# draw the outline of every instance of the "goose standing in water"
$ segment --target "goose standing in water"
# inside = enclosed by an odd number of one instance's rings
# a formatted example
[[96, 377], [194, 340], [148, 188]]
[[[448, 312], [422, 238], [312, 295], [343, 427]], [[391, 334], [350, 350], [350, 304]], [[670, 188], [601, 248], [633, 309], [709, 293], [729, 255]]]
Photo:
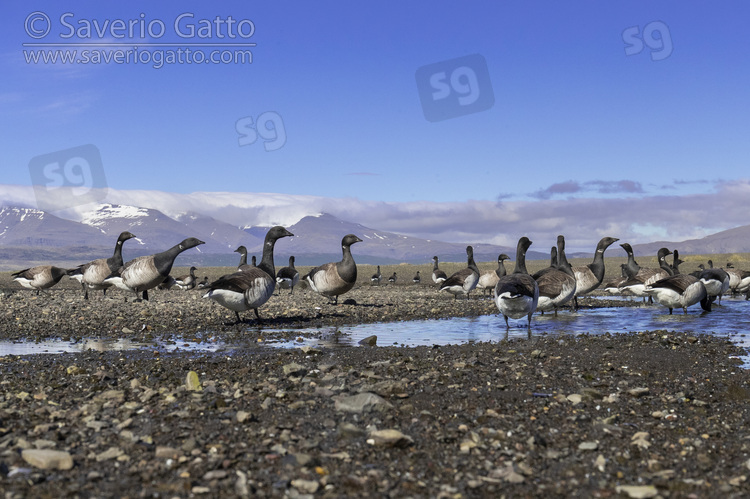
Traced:
[[574, 305], [577, 310], [579, 306], [577, 298], [589, 293], [598, 287], [603, 280], [605, 272], [605, 268], [603, 256], [605, 251], [610, 245], [619, 240], [618, 238], [608, 237], [604, 237], [598, 242], [592, 263], [585, 266], [577, 266], [572, 268], [576, 279], [576, 290], [574, 296]]
[[142, 292], [143, 300], [148, 300], [148, 290], [157, 286], [167, 279], [177, 256], [186, 250], [205, 243], [201, 240], [191, 237], [163, 252], [151, 255], [138, 257], [128, 262], [103, 281], [132, 292], [136, 295], [136, 301], [140, 300], [138, 294]]
[[627, 264], [621, 264], [621, 276], [613, 278], [608, 281], [602, 283], [602, 288], [606, 293], [614, 295], [621, 294], [621, 286], [627, 281], [628, 277], [626, 267], [627, 269]]
[[189, 270], [189, 274], [185, 275], [179, 277], [174, 279], [174, 283], [173, 285], [182, 290], [188, 290], [193, 289], [196, 285], [196, 278], [195, 273], [196, 267], [191, 266]]
[[382, 278], [381, 270], [380, 269], [380, 264], [379, 266], [378, 264], [376, 273], [372, 275], [370, 280], [372, 285], [380, 285]]
[[525, 254], [532, 243], [526, 236], [519, 238], [516, 254], [516, 264], [514, 272], [500, 278], [496, 286], [494, 294], [496, 305], [504, 317], [507, 329], [509, 327], [508, 318], [518, 319], [527, 316], [529, 330], [532, 316], [536, 310], [539, 298], [539, 290], [537, 282], [528, 274], [525, 263]]
[[678, 275], [680, 274], [679, 265], [686, 262], [679, 257], [679, 253], [677, 249], [676, 248], [673, 252], [673, 261], [671, 265], [672, 273], [672, 275]]
[[727, 273], [730, 279], [729, 284], [729, 290], [732, 295], [737, 294], [738, 287], [740, 286], [742, 279], [742, 272], [734, 267], [731, 262], [727, 262], [726, 266], [724, 269]]
[[547, 267], [540, 270], [531, 276], [537, 281], [544, 273], [557, 269], [558, 264], [557, 247], [552, 245], [550, 252], [550, 265]]
[[666, 256], [673, 253], [666, 248], [660, 248], [657, 253], [657, 257], [659, 264], [659, 268], [655, 268], [641, 267], [636, 274], [628, 279], [623, 285], [621, 289], [631, 293], [637, 297], [642, 297], [645, 303], [646, 297], [651, 298], [650, 294], [647, 291], [647, 286], [661, 279], [668, 277], [673, 274], [673, 270], [666, 260]]
[[12, 274], [13, 280], [17, 282], [22, 286], [26, 288], [36, 290], [37, 296], [41, 290], [47, 289], [53, 286], [59, 282], [61, 278], [67, 274], [68, 270], [54, 266], [48, 265], [40, 265], [19, 271]]
[[496, 269], [481, 274], [476, 288], [487, 290], [487, 294], [491, 295], [500, 277], [501, 277], [507, 274], [503, 261], [511, 258], [506, 254], [503, 253], [499, 255], [497, 260], [498, 264]]
[[352, 255], [350, 246], [358, 242], [363, 242], [360, 238], [353, 234], [348, 234], [341, 241], [343, 257], [340, 262], [333, 262], [324, 264], [311, 270], [304, 278], [313, 290], [331, 299], [333, 304], [338, 304], [338, 296], [347, 292], [353, 288], [356, 282], [357, 276], [357, 267]]
[[539, 296], [537, 308], [542, 314], [546, 311], [553, 310], [556, 316], [558, 308], [572, 299], [575, 293], [576, 287], [576, 280], [572, 268], [566, 258], [565, 251], [565, 243], [564, 236], [559, 235], [557, 239], [557, 258], [556, 267], [551, 269], [535, 279], [537, 282], [539, 290]]
[[624, 275], [629, 278], [636, 275], [640, 269], [639, 265], [636, 261], [634, 257], [634, 252], [631, 245], [628, 243], [623, 243], [619, 245], [625, 250], [628, 257], [628, 260], [626, 264], [623, 264]]
[[721, 297], [729, 288], [730, 279], [729, 276], [725, 270], [718, 268], [714, 268], [712, 260], [708, 260], [709, 268], [702, 270], [698, 276], [705, 286], [710, 301], [713, 302], [718, 298], [719, 305], [721, 305]]
[[300, 277], [299, 273], [294, 265], [295, 261], [295, 256], [289, 256], [288, 266], [284, 267], [277, 272], [276, 277], [277, 285], [278, 283], [280, 289], [290, 289], [290, 295], [293, 294], [294, 285], [296, 286]]
[[474, 259], [472, 246], [467, 246], [466, 250], [467, 256], [467, 268], [462, 269], [454, 273], [447, 279], [443, 281], [440, 285], [439, 291], [446, 291], [454, 295], [456, 300], [459, 294], [464, 294], [469, 299], [470, 292], [477, 286], [479, 278], [479, 270], [476, 265]]
[[684, 314], [687, 314], [687, 308], [690, 306], [700, 302], [701, 308], [705, 311], [711, 311], [711, 303], [704, 283], [693, 275], [686, 275], [678, 274], [655, 281], [647, 286], [647, 292], [655, 298], [657, 302], [669, 309], [669, 314], [672, 314], [674, 308], [682, 308]]
[[434, 263], [432, 275], [432, 279], [434, 283], [439, 285], [447, 279], [447, 274], [438, 267], [438, 257], [434, 255], [432, 259]]
[[213, 300], [223, 307], [235, 312], [236, 324], [242, 322], [238, 313], [253, 309], [257, 319], [261, 320], [257, 309], [267, 302], [275, 290], [276, 280], [273, 254], [276, 241], [281, 238], [294, 236], [291, 232], [280, 226], [275, 226], [269, 230], [265, 237], [260, 265], [254, 267], [246, 266], [236, 272], [219, 278], [208, 286], [208, 290], [202, 297]]
[[125, 240], [137, 237], [128, 231], [124, 231], [118, 236], [112, 257], [98, 259], [79, 266], [68, 271], [68, 275], [74, 278], [79, 279], [84, 291], [84, 299], [89, 300], [88, 290], [92, 289], [96, 290], [101, 289], [106, 296], [106, 291], [111, 285], [105, 284], [104, 280], [123, 266], [122, 250]]

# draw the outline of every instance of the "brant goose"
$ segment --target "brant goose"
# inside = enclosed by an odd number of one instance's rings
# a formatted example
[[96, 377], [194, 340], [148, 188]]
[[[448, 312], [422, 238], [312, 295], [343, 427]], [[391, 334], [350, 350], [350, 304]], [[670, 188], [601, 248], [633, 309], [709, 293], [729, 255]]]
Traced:
[[197, 288], [200, 289], [202, 289], [208, 287], [209, 283], [209, 279], [208, 276], [204, 276], [203, 280], [197, 284]]
[[532, 315], [536, 310], [539, 298], [539, 289], [536, 281], [527, 273], [525, 262], [525, 254], [532, 243], [526, 236], [519, 238], [516, 254], [516, 265], [513, 273], [500, 277], [494, 292], [496, 306], [505, 319], [506, 327], [509, 329], [508, 318], [518, 319], [527, 316], [529, 330]]
[[256, 266], [256, 257], [253, 255], [251, 258], [251, 264], [248, 265], [247, 261], [248, 253], [246, 247], [242, 245], [237, 248], [234, 252], [240, 253], [240, 260], [238, 266], [237, 265], [238, 270], [242, 270]]
[[657, 253], [657, 257], [660, 267], [656, 268], [641, 267], [636, 274], [628, 279], [623, 285], [621, 289], [629, 292], [638, 297], [642, 297], [645, 303], [647, 296], [651, 301], [651, 295], [646, 291], [647, 286], [661, 279], [668, 277], [673, 274], [672, 267], [666, 261], [666, 256], [673, 253], [666, 248], [660, 248]]
[[69, 276], [78, 280], [82, 285], [84, 292], [84, 299], [89, 300], [88, 289], [102, 290], [105, 295], [107, 289], [112, 284], [105, 284], [104, 280], [123, 266], [122, 250], [123, 244], [126, 240], [137, 237], [128, 231], [124, 231], [118, 236], [112, 257], [98, 259], [79, 266], [68, 271]]
[[443, 281], [440, 285], [439, 291], [446, 291], [454, 295], [456, 300], [459, 294], [464, 294], [469, 299], [470, 292], [477, 286], [479, 278], [479, 270], [476, 265], [474, 259], [472, 246], [467, 246], [466, 250], [467, 256], [467, 268], [462, 269], [454, 273], [447, 279]]
[[174, 279], [174, 285], [179, 289], [183, 290], [187, 290], [195, 288], [196, 284], [196, 280], [195, 273], [196, 267], [191, 266], [189, 270], [189, 274], [185, 275], [179, 277]]
[[710, 301], [713, 302], [718, 298], [719, 305], [721, 305], [721, 295], [725, 293], [729, 288], [730, 279], [728, 274], [725, 270], [718, 268], [714, 268], [712, 260], [708, 260], [709, 268], [702, 270], [698, 276], [705, 286]]
[[557, 269], [558, 264], [557, 247], [552, 245], [550, 252], [550, 265], [545, 268], [540, 270], [531, 276], [536, 280], [540, 277], [545, 273]]
[[623, 264], [624, 275], [629, 278], [634, 276], [639, 272], [640, 268], [639, 264], [635, 261], [634, 254], [632, 247], [629, 243], [623, 243], [619, 245], [625, 250], [628, 257], [628, 260], [626, 264]]
[[157, 286], [169, 278], [170, 271], [177, 256], [184, 251], [205, 243], [195, 237], [190, 237], [169, 249], [160, 253], [138, 257], [127, 262], [103, 281], [132, 292], [136, 295], [136, 300], [139, 301], [138, 294], [142, 292], [143, 299], [148, 300], [148, 290]]
[[604, 237], [598, 242], [592, 263], [585, 266], [579, 266], [573, 267], [574, 274], [576, 279], [576, 290], [574, 296], [574, 300], [575, 310], [579, 307], [577, 298], [590, 292], [597, 288], [603, 280], [605, 272], [605, 268], [603, 256], [605, 251], [610, 245], [619, 240], [618, 238], [608, 237]]
[[674, 308], [682, 308], [684, 313], [687, 314], [687, 307], [699, 303], [704, 311], [711, 311], [711, 303], [704, 283], [693, 275], [689, 275], [677, 274], [658, 280], [647, 285], [646, 291], [655, 298], [657, 302], [669, 309], [669, 314], [672, 314]]
[[628, 277], [626, 267], [627, 269], [627, 264], [620, 264], [621, 270], [621, 276], [610, 279], [609, 281], [603, 282], [602, 286], [601, 286], [606, 293], [614, 295], [621, 294], [621, 286], [627, 281]]
[[496, 269], [482, 274], [479, 278], [477, 288], [487, 290], [488, 295], [492, 294], [499, 278], [507, 274], [507, 272], [502, 261], [511, 259], [508, 255], [503, 253], [499, 255], [497, 260], [498, 264]]
[[395, 271], [388, 279], [388, 282], [391, 284], [395, 284], [397, 280], [397, 275]]
[[276, 281], [280, 289], [290, 289], [290, 295], [293, 294], [293, 289], [298, 283], [300, 276], [294, 265], [295, 260], [295, 256], [290, 256], [288, 266], [280, 269], [276, 275]]
[[678, 250], [676, 248], [673, 252], [673, 261], [671, 265], [672, 273], [672, 275], [678, 275], [680, 274], [679, 267], [682, 263], [686, 263], [679, 256]]
[[374, 284], [380, 285], [382, 278], [380, 267], [378, 264], [376, 273], [372, 275], [370, 280], [372, 285], [376, 285]]
[[553, 310], [556, 316], [558, 308], [572, 299], [575, 293], [576, 287], [576, 280], [572, 268], [566, 258], [564, 249], [565, 245], [564, 236], [559, 235], [557, 239], [557, 258], [556, 267], [551, 269], [535, 279], [537, 282], [539, 290], [539, 296], [537, 308], [542, 314], [546, 311]]
[[55, 266], [47, 265], [40, 265], [13, 273], [13, 280], [18, 282], [23, 287], [36, 290], [37, 296], [40, 291], [51, 287], [58, 283], [63, 276], [67, 274], [67, 269], [60, 268]]
[[412, 280], [414, 284], [420, 284], [421, 280], [420, 273], [420, 271], [417, 271], [416, 275], [414, 276]]
[[729, 289], [732, 294], [737, 294], [738, 287], [739, 287], [742, 281], [742, 271], [735, 268], [731, 262], [727, 262], [725, 270], [729, 276], [730, 281], [729, 284]]
[[432, 275], [432, 279], [435, 284], [440, 284], [447, 279], [447, 274], [438, 267], [438, 257], [434, 255], [432, 259], [434, 263]]
[[253, 309], [257, 319], [261, 320], [257, 309], [267, 302], [274, 292], [276, 283], [273, 253], [276, 241], [282, 237], [294, 236], [291, 232], [280, 226], [275, 226], [269, 230], [265, 237], [260, 265], [254, 267], [246, 266], [236, 272], [219, 278], [208, 286], [208, 291], [202, 296], [213, 300], [223, 307], [235, 312], [236, 318], [235, 324], [242, 322], [238, 313]]
[[336, 262], [326, 263], [311, 270], [304, 278], [313, 290], [329, 298], [333, 297], [333, 304], [338, 304], [338, 296], [347, 292], [353, 288], [356, 282], [357, 276], [357, 268], [350, 249], [351, 245], [363, 241], [353, 234], [348, 234], [343, 238], [341, 243], [343, 256], [342, 261]]

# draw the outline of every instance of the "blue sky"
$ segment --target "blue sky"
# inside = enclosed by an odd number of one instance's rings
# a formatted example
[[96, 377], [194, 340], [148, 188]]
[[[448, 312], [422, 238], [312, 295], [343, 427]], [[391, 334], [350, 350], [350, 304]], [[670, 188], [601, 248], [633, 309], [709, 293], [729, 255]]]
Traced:
[[[92, 143], [99, 150], [107, 187], [118, 190], [148, 190], [186, 194], [198, 191], [273, 193], [362, 200], [366, 203], [543, 203], [579, 199], [651, 199], [661, 203], [712, 192], [748, 176], [750, 122], [748, 5], [736, 0], [713, 5], [695, 1], [612, 2], [592, 1], [556, 2], [348, 2], [224, 2], [212, 5], [194, 2], [70, 2], [5, 3], [1, 9], [0, 53], [3, 77], [0, 95], [3, 184], [32, 185], [29, 164], [36, 157]], [[166, 64], [157, 70], [152, 63], [96, 64], [27, 64], [24, 43], [107, 43], [106, 52], [151, 43], [209, 44], [231, 41], [253, 43], [251, 64]], [[75, 28], [119, 20], [135, 22], [135, 35], [70, 33], [63, 20]], [[255, 28], [251, 37], [229, 39], [225, 21], [230, 17]], [[209, 36], [189, 36], [190, 25], [217, 18], [224, 23]], [[270, 131], [251, 137], [259, 116], [275, 126], [282, 139]], [[29, 18], [35, 11], [49, 18], [49, 34], [35, 39], [27, 31], [44, 28], [44, 20]], [[140, 38], [139, 26], [160, 26], [167, 28], [164, 36]], [[732, 218], [700, 226], [704, 233], [743, 223]], [[458, 104], [458, 97], [474, 95], [479, 108]], [[140, 47], [140, 51], [160, 51], [178, 47]], [[442, 83], [448, 97], [434, 97]], [[177, 33], [173, 22], [182, 14], [183, 20]], [[489, 79], [470, 80], [485, 71]], [[647, 226], [642, 219], [630, 229]]]

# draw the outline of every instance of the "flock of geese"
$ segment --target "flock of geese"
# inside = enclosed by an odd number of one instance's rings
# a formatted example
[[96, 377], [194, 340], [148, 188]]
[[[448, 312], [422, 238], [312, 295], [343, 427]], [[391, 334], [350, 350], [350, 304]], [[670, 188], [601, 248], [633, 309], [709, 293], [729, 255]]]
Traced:
[[[507, 272], [503, 262], [511, 258], [505, 254], [498, 255], [497, 269], [481, 274], [474, 260], [472, 245], [466, 247], [467, 267], [449, 276], [439, 268], [438, 256], [433, 257], [432, 279], [440, 291], [468, 297], [476, 287], [492, 294], [496, 305], [509, 328], [509, 320], [527, 317], [529, 329], [534, 312], [557, 311], [568, 304], [578, 309], [578, 298], [602, 286], [609, 293], [635, 296], [656, 301], [670, 310], [681, 307], [686, 314], [688, 307], [699, 303], [704, 311], [710, 311], [712, 302], [729, 290], [735, 293], [750, 293], [750, 272], [734, 269], [729, 263], [726, 269], [714, 268], [712, 261], [691, 274], [680, 274], [678, 252], [662, 248], [657, 253], [659, 268], [647, 268], [638, 266], [631, 246], [627, 242], [620, 245], [628, 255], [628, 262], [621, 265], [621, 277], [605, 284], [604, 253], [618, 238], [604, 237], [598, 242], [592, 264], [573, 267], [566, 258], [564, 236], [560, 235], [550, 253], [550, 265], [531, 276], [526, 269], [525, 256], [532, 242], [525, 236], [518, 240], [514, 271]], [[242, 256], [236, 271], [209, 282], [207, 277], [198, 284], [194, 267], [190, 268], [189, 274], [175, 278], [170, 275], [176, 257], [184, 251], [205, 243], [197, 238], [188, 238], [165, 251], [124, 262], [122, 256], [123, 243], [136, 236], [126, 230], [119, 234], [112, 257], [94, 260], [71, 269], [42, 265], [15, 272], [12, 277], [23, 287], [39, 291], [54, 286], [65, 275], [80, 281], [86, 300], [90, 290], [105, 290], [114, 287], [133, 293], [136, 301], [148, 300], [148, 291], [156, 287], [185, 289], [200, 288], [205, 290], [204, 298], [210, 299], [235, 313], [237, 323], [241, 322], [239, 313], [251, 310], [260, 321], [258, 310], [273, 294], [276, 286], [293, 291], [301, 276], [294, 266], [294, 256], [289, 257], [289, 265], [275, 272], [273, 255], [276, 241], [294, 235], [282, 226], [275, 226], [266, 233], [260, 262], [247, 263], [247, 249], [241, 245], [236, 251]], [[341, 240], [342, 260], [324, 264], [314, 268], [301, 278], [314, 291], [329, 298], [333, 304], [338, 304], [338, 297], [352, 289], [357, 281], [357, 268], [350, 247], [362, 239], [350, 233]], [[382, 278], [379, 265], [370, 283], [380, 285]], [[411, 280], [416, 284], [421, 282], [420, 271]], [[389, 283], [396, 284], [396, 272], [388, 278]], [[666, 259], [670, 253], [673, 257], [671, 265]]]
[[[273, 252], [277, 240], [294, 235], [282, 226], [274, 226], [265, 236], [261, 260], [257, 265], [254, 255], [251, 264], [247, 264], [247, 249], [241, 245], [236, 251], [242, 255], [236, 272], [221, 276], [209, 284], [207, 276], [201, 283], [197, 283], [194, 266], [188, 275], [175, 278], [170, 275], [176, 257], [186, 250], [205, 243], [201, 240], [191, 237], [165, 251], [124, 262], [122, 256], [123, 243], [136, 236], [127, 231], [119, 234], [112, 257], [98, 259], [71, 269], [65, 269], [50, 265], [35, 266], [12, 274], [14, 280], [24, 287], [40, 291], [54, 286], [66, 275], [79, 281], [84, 291], [84, 299], [88, 299], [89, 290], [101, 290], [105, 293], [108, 288], [115, 287], [133, 293], [136, 301], [148, 300], [148, 291], [157, 287], [168, 288], [191, 289], [195, 287], [206, 289], [203, 297], [214, 301], [235, 313], [237, 322], [241, 322], [239, 313], [253, 309], [256, 318], [261, 319], [257, 309], [267, 302], [277, 286], [292, 290], [301, 278], [294, 266], [294, 256], [290, 257], [288, 266], [275, 272]], [[357, 277], [357, 267], [351, 253], [350, 245], [363, 241], [358, 237], [350, 233], [342, 239], [342, 261], [328, 263], [314, 268], [302, 278], [313, 290], [337, 303], [339, 295], [346, 293], [354, 287]]]

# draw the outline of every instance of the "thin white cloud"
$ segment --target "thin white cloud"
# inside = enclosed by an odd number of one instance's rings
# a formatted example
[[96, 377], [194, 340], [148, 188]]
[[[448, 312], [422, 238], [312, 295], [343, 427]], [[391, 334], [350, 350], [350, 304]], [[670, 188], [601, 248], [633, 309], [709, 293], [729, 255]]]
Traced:
[[[703, 237], [726, 229], [750, 224], [750, 179], [715, 184], [713, 188], [703, 194], [678, 196], [654, 196], [611, 198], [576, 198], [563, 200], [503, 201], [472, 200], [464, 202], [386, 202], [362, 200], [355, 198], [325, 198], [317, 196], [266, 193], [199, 192], [184, 194], [144, 190], [109, 190], [106, 202], [153, 208], [173, 217], [186, 212], [198, 212], [240, 227], [277, 224], [290, 226], [305, 216], [326, 212], [344, 220], [360, 223], [368, 227], [434, 240], [451, 242], [492, 243], [514, 247], [519, 237], [525, 234], [534, 241], [536, 250], [543, 251], [554, 242], [557, 234], [564, 233], [569, 251], [592, 251], [600, 237], [612, 236], [634, 244], [663, 240], [676, 241]], [[0, 200], [6, 205], [35, 206], [32, 187], [0, 185]], [[56, 215], [78, 220], [94, 206], [79, 206]]]

